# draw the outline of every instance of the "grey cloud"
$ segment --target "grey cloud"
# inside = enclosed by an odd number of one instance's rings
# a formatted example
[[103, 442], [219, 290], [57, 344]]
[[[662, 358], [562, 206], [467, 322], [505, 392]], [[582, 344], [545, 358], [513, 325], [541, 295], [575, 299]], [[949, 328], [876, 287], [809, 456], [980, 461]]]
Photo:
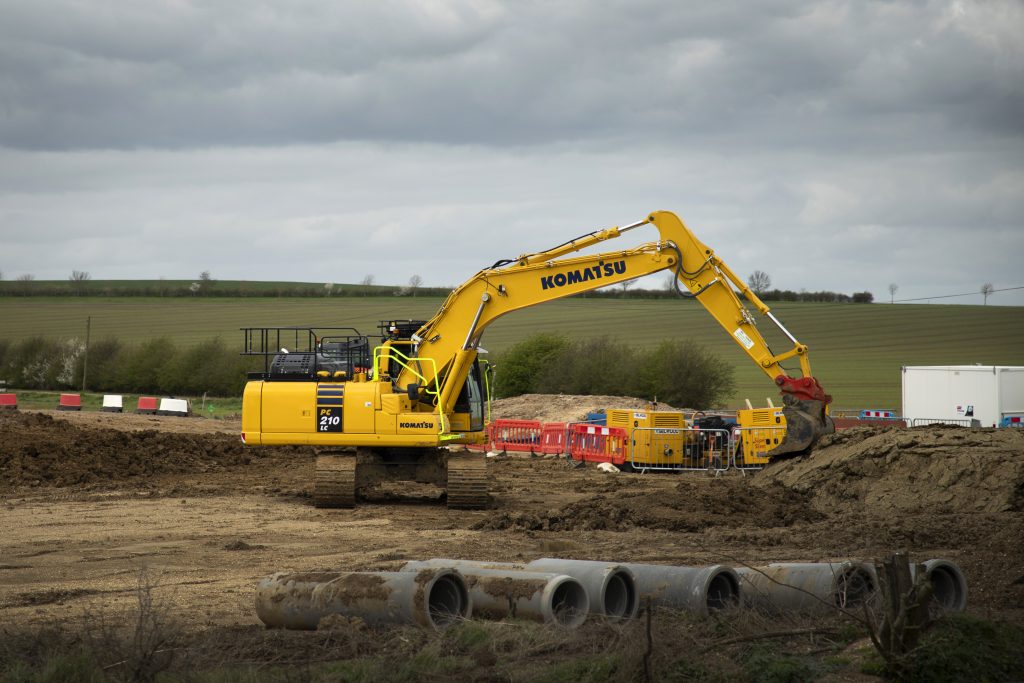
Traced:
[[[211, 5], [133, 5], [115, 15], [71, 2], [63, 6], [8, 3], [2, 52], [5, 70], [0, 141], [9, 146], [45, 149], [148, 146], [269, 145], [367, 139], [496, 145], [596, 139], [612, 136], [768, 147], [787, 145], [922, 145], [917, 127], [899, 125], [906, 112], [930, 111], [934, 135], [957, 129], [966, 138], [1018, 132], [1022, 109], [1022, 62], [1017, 44], [1001, 38], [1007, 20], [1021, 17], [1013, 2], [970, 4], [957, 14], [948, 3], [867, 3], [837, 2], [707, 3], [707, 7], [658, 2], [540, 2], [509, 4], [468, 1], [434, 5], [396, 1], [377, 3], [218, 3]], [[882, 132], [895, 123], [897, 135]]]

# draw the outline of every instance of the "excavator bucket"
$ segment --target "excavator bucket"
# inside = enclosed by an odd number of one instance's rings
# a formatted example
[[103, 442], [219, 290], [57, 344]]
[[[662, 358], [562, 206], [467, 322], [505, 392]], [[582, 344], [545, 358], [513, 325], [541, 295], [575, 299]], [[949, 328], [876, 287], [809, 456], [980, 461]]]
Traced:
[[831, 400], [831, 396], [826, 395], [814, 378], [806, 378], [796, 380], [786, 377], [776, 378], [776, 383], [782, 388], [783, 414], [786, 420], [786, 436], [781, 444], [765, 454], [770, 459], [776, 459], [781, 456], [801, 454], [811, 450], [822, 436], [836, 432], [834, 422], [826, 412], [826, 406]]

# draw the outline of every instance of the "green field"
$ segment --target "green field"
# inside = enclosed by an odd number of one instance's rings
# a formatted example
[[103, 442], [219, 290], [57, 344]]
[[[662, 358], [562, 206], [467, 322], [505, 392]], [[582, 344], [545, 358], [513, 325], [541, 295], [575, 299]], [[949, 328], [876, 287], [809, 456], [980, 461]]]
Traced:
[[[1024, 365], [1024, 308], [991, 306], [779, 303], [771, 309], [797, 338], [809, 346], [814, 374], [834, 397], [837, 408], [900, 408], [900, 366], [961, 364]], [[16, 340], [35, 335], [84, 338], [87, 317], [91, 317], [91, 338], [116, 337], [128, 343], [163, 336], [188, 344], [218, 336], [241, 347], [243, 326], [351, 326], [373, 334], [380, 319], [427, 318], [437, 309], [442, 299], [427, 297], [272, 298], [152, 298], [30, 297], [0, 299], [0, 339]], [[735, 364], [738, 387], [730, 405], [739, 407], [745, 397], [762, 406], [766, 397], [778, 398], [773, 385], [695, 300], [575, 299], [560, 300], [510, 315], [496, 322], [485, 334], [483, 346], [497, 354], [535, 332], [561, 332], [573, 337], [606, 336], [649, 347], [667, 338], [693, 338]], [[759, 327], [775, 349], [785, 348], [789, 345], [767, 319]]]

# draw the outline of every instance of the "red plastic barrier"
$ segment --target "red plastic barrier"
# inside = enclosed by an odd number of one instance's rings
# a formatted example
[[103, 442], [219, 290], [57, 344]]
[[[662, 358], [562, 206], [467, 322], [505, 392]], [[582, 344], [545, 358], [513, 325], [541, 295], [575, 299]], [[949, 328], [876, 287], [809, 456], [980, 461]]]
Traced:
[[140, 396], [138, 400], [136, 412], [142, 414], [156, 414], [158, 407], [158, 399], [154, 397], [142, 397]]
[[542, 426], [540, 421], [516, 420], [495, 420], [491, 426], [491, 438], [494, 451], [510, 451], [536, 453], [539, 449]]
[[73, 411], [81, 411], [81, 398], [80, 394], [67, 394], [61, 393], [59, 400], [58, 410]]
[[0, 408], [7, 409], [17, 409], [17, 401], [16, 394], [10, 393], [0, 393]]
[[569, 436], [569, 454], [572, 459], [591, 462], [609, 462], [618, 466], [624, 464], [626, 457], [626, 448], [627, 432], [624, 428], [582, 424], [573, 424], [570, 429]]
[[544, 454], [562, 454], [566, 452], [566, 446], [567, 434], [566, 423], [544, 423], [542, 427], [540, 441], [540, 452]]

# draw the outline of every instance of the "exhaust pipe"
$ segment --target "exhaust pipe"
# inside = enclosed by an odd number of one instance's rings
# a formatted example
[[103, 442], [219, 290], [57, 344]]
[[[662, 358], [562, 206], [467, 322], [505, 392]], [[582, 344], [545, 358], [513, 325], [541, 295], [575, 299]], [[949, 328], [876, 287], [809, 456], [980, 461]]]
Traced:
[[789, 611], [810, 614], [826, 613], [835, 608], [852, 608], [862, 605], [878, 589], [874, 568], [862, 563], [852, 562], [836, 563], [778, 563], [756, 568], [741, 567], [736, 570], [742, 581], [741, 592], [745, 605], [769, 612]]
[[521, 618], [571, 628], [579, 627], [585, 620], [590, 608], [588, 595], [581, 583], [570, 576], [488, 566], [478, 563], [459, 561], [430, 560], [407, 562], [401, 571], [416, 571], [426, 568], [449, 567], [456, 569], [466, 580], [473, 606], [475, 616], [487, 619]]
[[277, 573], [260, 580], [256, 593], [256, 613], [266, 626], [273, 628], [315, 630], [322, 618], [334, 614], [346, 617], [358, 617], [371, 625], [406, 623], [432, 628], [444, 628], [461, 619], [468, 619], [472, 613], [472, 602], [464, 578], [452, 569], [423, 569], [415, 572]]
[[636, 583], [636, 590], [642, 596], [650, 596], [655, 604], [673, 609], [706, 615], [710, 612], [738, 606], [740, 594], [740, 579], [737, 571], [727, 566], [692, 567], [626, 563], [622, 565], [633, 573]]

